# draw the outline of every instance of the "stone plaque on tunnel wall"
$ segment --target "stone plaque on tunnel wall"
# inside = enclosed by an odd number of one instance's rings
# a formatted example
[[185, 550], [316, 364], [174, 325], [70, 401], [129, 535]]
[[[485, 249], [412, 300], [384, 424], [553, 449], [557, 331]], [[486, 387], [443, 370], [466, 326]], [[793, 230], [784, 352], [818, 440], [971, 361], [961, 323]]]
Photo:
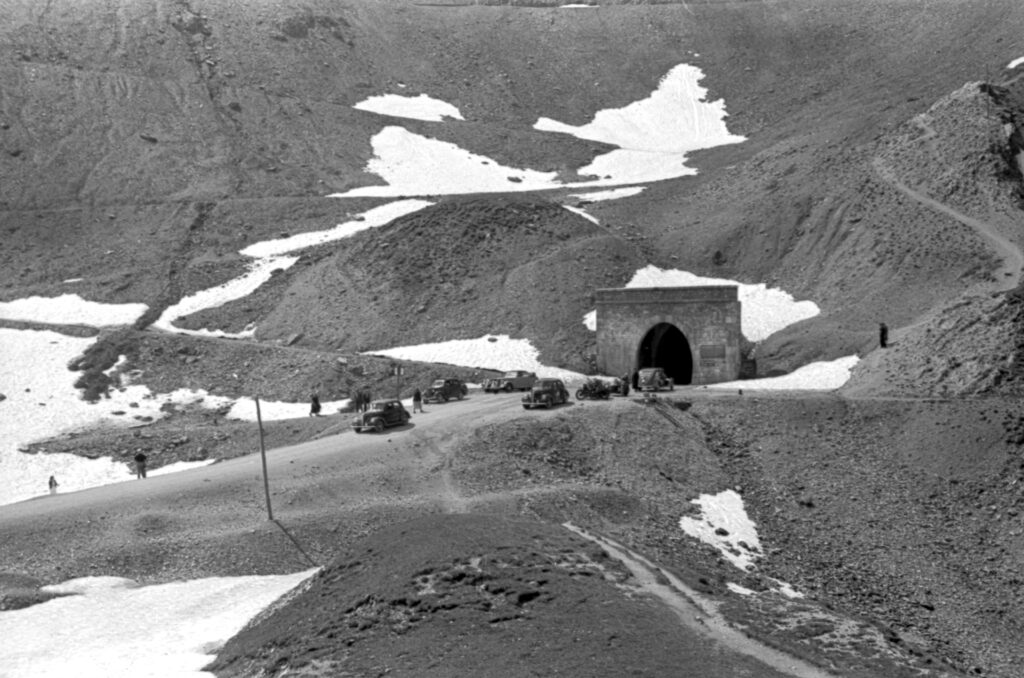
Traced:
[[737, 286], [705, 286], [707, 287], [601, 289], [595, 292], [596, 304], [597, 362], [600, 373], [617, 376], [629, 374], [642, 367], [663, 367], [677, 383], [707, 384], [738, 379], [740, 371], [740, 305]]

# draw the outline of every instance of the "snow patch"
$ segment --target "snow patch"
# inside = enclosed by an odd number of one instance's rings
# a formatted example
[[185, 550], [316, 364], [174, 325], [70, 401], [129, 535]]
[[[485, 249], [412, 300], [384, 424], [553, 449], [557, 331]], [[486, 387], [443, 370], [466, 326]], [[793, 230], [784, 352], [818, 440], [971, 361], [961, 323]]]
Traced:
[[354, 105], [353, 108], [389, 116], [430, 121], [441, 121], [446, 118], [464, 120], [458, 108], [446, 102], [431, 97], [425, 94], [421, 94], [417, 97], [392, 94], [385, 94], [370, 97]]
[[586, 202], [593, 202], [618, 199], [637, 195], [646, 190], [646, 186], [631, 186], [629, 187], [619, 188], [602, 191], [594, 191], [582, 193], [576, 193], [570, 194], [570, 197], [576, 198]]
[[202, 669], [216, 657], [214, 652], [262, 610], [315, 573], [316, 569], [286, 575], [221, 577], [146, 586], [118, 577], [98, 577], [77, 579], [42, 588], [47, 592], [72, 594], [19, 610], [0, 613], [0, 662], [4, 676], [31, 676], [35, 678], [59, 678], [65, 676], [126, 676], [149, 678], [213, 676]]
[[705, 77], [700, 68], [686, 64], [679, 64], [670, 70], [661, 80], [656, 90], [648, 97], [617, 109], [606, 109], [597, 112], [590, 123], [580, 126], [569, 125], [542, 116], [533, 127], [542, 131], [566, 133], [576, 137], [611, 144], [623, 149], [660, 154], [682, 154], [699, 149], [742, 142], [746, 138], [729, 133], [723, 120], [727, 116], [724, 100], [706, 102], [707, 90], [698, 84]]
[[166, 308], [158, 320], [153, 323], [153, 327], [171, 332], [196, 336], [209, 336], [229, 338], [248, 338], [254, 336], [255, 328], [249, 328], [241, 332], [233, 333], [217, 330], [202, 329], [198, 330], [183, 329], [172, 325], [175, 320], [209, 308], [214, 308], [235, 300], [246, 297], [270, 279], [276, 270], [286, 270], [298, 261], [298, 257], [272, 257], [257, 260], [251, 263], [247, 273], [215, 287], [202, 290], [180, 300], [175, 304]]
[[356, 218], [337, 225], [331, 229], [298, 234], [284, 238], [259, 242], [239, 251], [242, 255], [257, 258], [277, 256], [306, 248], [325, 244], [349, 237], [361, 231], [385, 225], [398, 218], [430, 206], [435, 203], [411, 199], [391, 202], [371, 209], [361, 214]]
[[464, 194], [482, 192], [500, 192], [540, 190], [558, 187], [557, 172], [542, 172], [504, 166], [486, 157], [472, 153], [454, 144], [425, 137], [396, 126], [388, 126], [371, 139], [374, 156], [367, 164], [365, 171], [380, 176], [388, 185], [355, 188], [344, 193], [332, 194], [328, 197], [350, 197], [365, 196], [394, 197], [412, 195]]
[[486, 335], [476, 339], [458, 340], [369, 351], [363, 354], [389, 357], [402, 360], [432, 362], [474, 368], [504, 371], [511, 370], [525, 370], [535, 372], [539, 377], [558, 378], [568, 381], [578, 381], [586, 378], [580, 373], [541, 364], [538, 359], [539, 352], [528, 339], [513, 339], [506, 335]]
[[849, 380], [853, 369], [860, 359], [854, 355], [830, 361], [822, 361], [810, 363], [799, 368], [788, 374], [777, 377], [734, 381], [706, 385], [702, 388], [711, 389], [787, 390], [820, 390], [825, 391], [839, 389]]
[[752, 595], [756, 595], [756, 592], [733, 582], [727, 582], [726, 587], [731, 591], [740, 595], [748, 596]]
[[1024, 65], [1024, 57], [1020, 57], [1013, 60], [1007, 65], [1007, 69], [1014, 69], [1021, 65]]
[[679, 523], [680, 528], [689, 535], [717, 548], [724, 557], [740, 569], [746, 571], [754, 567], [754, 561], [761, 556], [762, 551], [755, 525], [747, 516], [742, 498], [739, 494], [732, 490], [726, 490], [715, 495], [703, 494], [697, 499], [690, 501], [701, 508], [702, 515], [697, 519], [686, 516], [680, 518]]
[[[268, 401], [260, 399], [260, 417], [264, 421], [275, 421], [310, 416], [310, 402], [294, 402]], [[247, 421], [257, 421], [255, 399], [243, 397], [235, 401], [226, 415], [228, 418]], [[350, 405], [350, 398], [336, 401], [321, 401], [322, 411], [328, 415]]]
[[111, 304], [88, 301], [76, 294], [66, 294], [55, 297], [45, 297], [35, 296], [7, 302], [0, 302], [0, 319], [17, 320], [51, 324], [76, 324], [102, 327], [133, 324], [147, 309], [148, 305], [139, 303], [129, 304]]
[[568, 205], [563, 205], [564, 208], [569, 211], [577, 214], [585, 218], [595, 224], [600, 224], [600, 222], [595, 216], [591, 215], [581, 208]]
[[811, 301], [795, 301], [791, 295], [778, 288], [769, 288], [764, 284], [747, 284], [728, 279], [702, 277], [683, 270], [664, 270], [652, 265], [638, 270], [627, 284], [626, 288], [663, 287], [685, 287], [719, 285], [734, 285], [738, 287], [738, 298], [741, 304], [741, 330], [746, 338], [754, 342], [760, 341], [791, 324], [816, 316], [820, 313], [819, 307]]

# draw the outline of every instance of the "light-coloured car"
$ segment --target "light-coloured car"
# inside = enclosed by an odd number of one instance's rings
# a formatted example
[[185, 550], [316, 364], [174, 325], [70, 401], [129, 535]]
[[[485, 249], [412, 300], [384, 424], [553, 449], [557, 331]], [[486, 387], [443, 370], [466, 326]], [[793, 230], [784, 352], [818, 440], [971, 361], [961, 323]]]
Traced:
[[537, 380], [536, 374], [532, 372], [520, 370], [507, 371], [500, 377], [489, 379], [483, 383], [483, 391], [495, 393], [502, 391], [509, 392], [515, 390], [529, 390]]

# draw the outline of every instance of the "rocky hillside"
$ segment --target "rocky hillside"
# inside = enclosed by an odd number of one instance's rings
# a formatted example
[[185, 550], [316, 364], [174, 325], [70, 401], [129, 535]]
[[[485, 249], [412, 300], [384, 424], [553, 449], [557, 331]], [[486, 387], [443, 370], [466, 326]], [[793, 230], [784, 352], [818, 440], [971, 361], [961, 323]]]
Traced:
[[[748, 141], [692, 154], [700, 175], [657, 183], [638, 196], [590, 205], [602, 229], [555, 207], [560, 198], [486, 196], [450, 201], [344, 244], [307, 251], [300, 266], [245, 301], [188, 321], [230, 329], [255, 319], [265, 340], [301, 334], [306, 347], [350, 352], [387, 345], [505, 332], [531, 339], [550, 362], [581, 369], [593, 351], [592, 337], [576, 322], [595, 286], [621, 283], [635, 264], [649, 263], [779, 287], [820, 304], [824, 313], [766, 342], [756, 353], [765, 373], [870, 348], [878, 319], [899, 329], [978, 286], [997, 288], [1008, 269], [1004, 259], [963, 217], [988, 225], [1012, 246], [1020, 247], [1019, 88], [1004, 71], [1024, 24], [1017, 2], [929, 4], [792, 0], [776, 3], [603, 3], [601, 9], [569, 10], [515, 3], [429, 5], [315, 2], [296, 8], [263, 1], [240, 8], [223, 2], [124, 5], [6, 2], [0, 37], [0, 200], [5, 246], [0, 253], [0, 299], [75, 292], [94, 300], [150, 304], [144, 324], [182, 296], [237, 275], [248, 261], [237, 252], [253, 242], [327, 228], [381, 202], [375, 199], [326, 199], [325, 195], [381, 182], [365, 171], [372, 135], [391, 123], [509, 165], [556, 172], [565, 181], [606, 146], [531, 129], [540, 116], [583, 125], [597, 110], [623, 106], [648, 96], [671, 66], [689, 62], [703, 69], [710, 98], [724, 99], [729, 129]], [[370, 95], [430, 94], [459, 108], [466, 120], [459, 124], [388, 118], [351, 107]], [[512, 252], [480, 259], [479, 238], [488, 231]]]

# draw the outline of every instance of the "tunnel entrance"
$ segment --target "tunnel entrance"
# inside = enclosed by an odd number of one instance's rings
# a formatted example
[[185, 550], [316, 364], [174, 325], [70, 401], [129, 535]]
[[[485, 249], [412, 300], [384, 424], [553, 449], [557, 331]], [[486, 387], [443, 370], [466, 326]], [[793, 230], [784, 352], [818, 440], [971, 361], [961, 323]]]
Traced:
[[650, 329], [644, 336], [637, 350], [637, 368], [652, 367], [662, 367], [675, 384], [688, 384], [692, 383], [693, 369], [691, 348], [684, 334], [676, 327], [669, 323], [659, 323]]

